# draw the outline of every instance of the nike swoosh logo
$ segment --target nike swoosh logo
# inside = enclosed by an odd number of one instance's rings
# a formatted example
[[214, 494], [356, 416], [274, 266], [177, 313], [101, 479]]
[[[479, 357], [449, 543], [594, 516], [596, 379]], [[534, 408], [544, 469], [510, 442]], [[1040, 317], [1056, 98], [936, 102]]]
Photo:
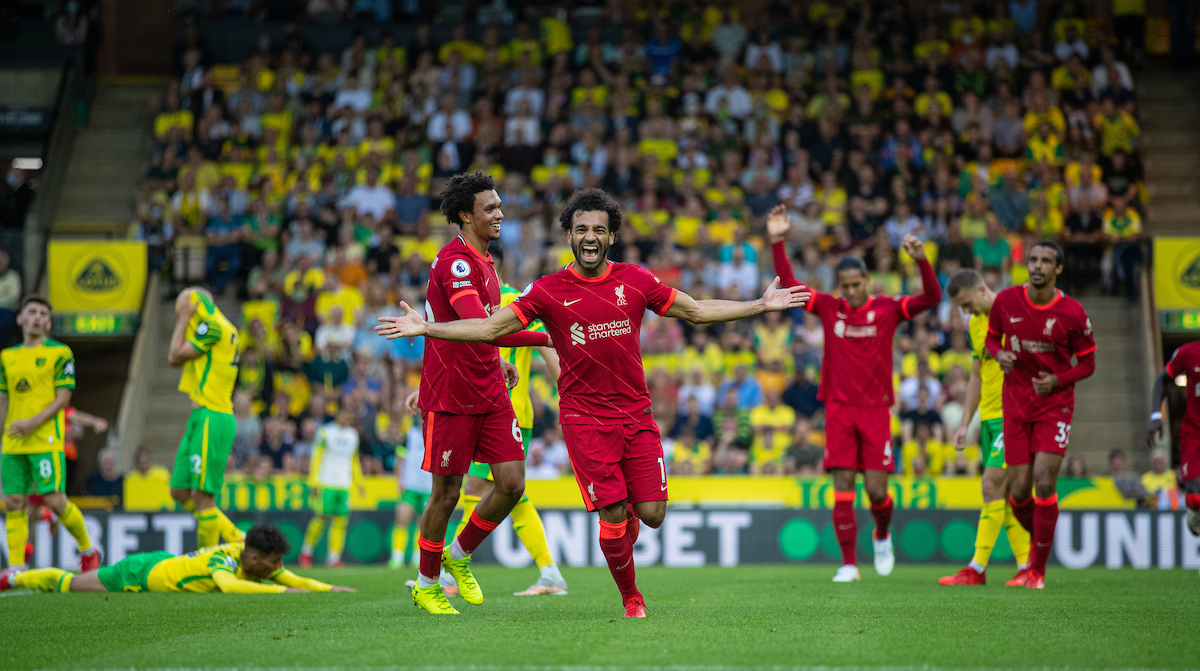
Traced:
[[632, 561], [632, 557], [630, 560], [626, 562], [627, 563], [614, 570], [618, 571], [623, 570], [629, 566]]
[[667, 487], [666, 485], [661, 485], [660, 487], [660, 491], [666, 491]]
[[1023, 321], [1024, 317], [1010, 317], [1010, 323], [1016, 323], [1022, 321]]
[[569, 307], [574, 304], [582, 300], [583, 299], [574, 299], [576, 300], [567, 301], [563, 300], [565, 301], [563, 303], [565, 307]]
[[851, 525], [838, 525], [838, 530], [844, 531], [853, 528], [853, 526]]

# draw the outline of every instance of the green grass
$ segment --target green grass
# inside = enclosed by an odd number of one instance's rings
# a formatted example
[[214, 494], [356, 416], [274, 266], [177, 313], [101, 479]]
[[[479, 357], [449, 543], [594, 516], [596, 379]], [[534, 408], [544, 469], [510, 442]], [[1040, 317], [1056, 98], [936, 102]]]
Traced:
[[616, 589], [605, 568], [567, 570], [571, 596], [516, 598], [508, 595], [529, 585], [536, 572], [480, 566], [476, 572], [488, 600], [478, 608], [453, 599], [462, 616], [435, 617], [416, 611], [402, 584], [413, 571], [392, 572], [379, 568], [310, 571], [311, 576], [358, 588], [359, 593], [262, 596], [158, 594], [16, 594], [0, 600], [0, 669], [179, 667], [465, 668], [569, 667], [730, 669], [760, 667], [964, 667], [1183, 668], [1200, 666], [1200, 581], [1194, 571], [1051, 570], [1045, 592], [1003, 587], [1012, 565], [997, 566], [990, 585], [982, 588], [940, 588], [935, 578], [954, 570], [944, 566], [899, 566], [891, 578], [880, 579], [866, 566], [860, 584], [831, 585], [832, 565], [683, 569], [646, 568], [638, 574], [649, 607], [647, 621], [624, 621]]

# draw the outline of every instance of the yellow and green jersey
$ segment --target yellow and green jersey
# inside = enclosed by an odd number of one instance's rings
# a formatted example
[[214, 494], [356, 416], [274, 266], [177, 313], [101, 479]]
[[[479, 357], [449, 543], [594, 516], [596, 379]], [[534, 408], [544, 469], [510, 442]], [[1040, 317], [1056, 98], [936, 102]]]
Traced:
[[973, 359], [980, 361], [981, 390], [979, 409], [981, 421], [1002, 418], [1002, 397], [1003, 375], [998, 363], [986, 349], [984, 343], [987, 333], [989, 315], [972, 315], [969, 321], [968, 337], [973, 351]]
[[329, 586], [319, 582], [300, 578], [281, 568], [267, 577], [276, 585], [267, 585], [258, 580], [247, 577], [242, 568], [241, 557], [245, 548], [244, 543], [239, 542], [205, 548], [180, 556], [168, 558], [154, 565], [148, 575], [148, 588], [153, 591], [191, 592], [195, 593], [218, 592], [246, 593], [263, 592], [282, 592], [291, 587], [322, 591], [328, 591]]
[[[519, 380], [516, 386], [510, 390], [510, 399], [520, 428], [531, 429], [533, 425], [533, 410], [530, 396], [529, 377], [533, 350], [529, 347], [500, 347], [499, 352], [501, 357], [518, 368]], [[504, 283], [501, 288], [501, 307], [508, 305], [520, 295], [520, 291]], [[544, 325], [539, 321], [534, 321], [525, 330], [542, 333], [546, 332]]]
[[187, 342], [202, 355], [185, 362], [178, 389], [186, 394], [198, 405], [223, 414], [232, 414], [232, 395], [238, 372], [238, 332], [231, 322], [224, 316], [211, 300], [196, 292], [191, 292], [190, 300], [197, 308], [187, 326]]
[[[75, 389], [75, 368], [73, 354], [69, 347], [53, 339], [45, 338], [41, 344], [31, 347], [19, 345], [0, 351], [0, 392], [8, 396], [5, 432], [13, 422], [31, 418], [41, 412], [55, 400], [58, 389]], [[65, 408], [23, 437], [17, 438], [4, 436], [1, 451], [7, 454], [32, 454], [48, 452], [60, 452], [64, 450]]]

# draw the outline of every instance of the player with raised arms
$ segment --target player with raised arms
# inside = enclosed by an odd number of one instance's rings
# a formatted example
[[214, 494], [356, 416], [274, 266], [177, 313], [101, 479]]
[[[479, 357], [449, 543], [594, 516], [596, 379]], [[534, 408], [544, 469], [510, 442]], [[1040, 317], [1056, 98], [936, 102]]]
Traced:
[[1056, 278], [1063, 272], [1064, 251], [1053, 241], [1039, 241], [1029, 249], [1027, 259], [1030, 283], [1005, 289], [997, 295], [990, 312], [985, 348], [997, 361], [1004, 374], [1002, 396], [1005, 455], [1009, 473], [1010, 502], [1015, 516], [1031, 534], [1031, 550], [1025, 588], [1043, 589], [1046, 563], [1052, 547], [1059, 512], [1056, 491], [1057, 476], [1069, 442], [1074, 404], [1074, 384], [1095, 372], [1095, 347], [1090, 320], [1079, 303], [1055, 287]]
[[[507, 390], [516, 384], [517, 368], [501, 359], [497, 346], [543, 346], [550, 343], [546, 333], [514, 332], [506, 337], [495, 336], [471, 343], [436, 341], [425, 342], [419, 394], [425, 453], [422, 469], [433, 473], [432, 491], [420, 524], [418, 577], [412, 592], [413, 603], [433, 614], [456, 614], [439, 582], [443, 567], [455, 579], [461, 596], [470, 604], [481, 604], [484, 596], [470, 569], [470, 555], [524, 496], [524, 452], [520, 430]], [[485, 319], [501, 310], [501, 286], [488, 251], [489, 242], [499, 238], [502, 219], [501, 201], [490, 176], [477, 172], [456, 175], [449, 180], [442, 194], [442, 212], [451, 223], [459, 225], [462, 233], [440, 250], [431, 267], [426, 301], [429, 320], [440, 325]], [[495, 483], [472, 512], [449, 548], [444, 548], [447, 525], [459, 499], [463, 478], [473, 462], [488, 463]]]
[[1154, 384], [1152, 399], [1155, 409], [1151, 414], [1148, 429], [1148, 445], [1152, 447], [1156, 438], [1162, 438], [1163, 430], [1161, 407], [1165, 382], [1183, 376], [1185, 380], [1186, 403], [1180, 427], [1179, 453], [1180, 463], [1178, 474], [1185, 496], [1188, 529], [1194, 536], [1200, 536], [1200, 341], [1193, 341], [1177, 348]]
[[646, 617], [645, 602], [636, 584], [633, 551], [641, 519], [654, 528], [663, 523], [668, 495], [662, 442], [652, 414], [640, 347], [640, 326], [647, 310], [696, 323], [730, 321], [803, 305], [808, 296], [802, 287], [780, 290], [778, 277], [756, 301], [697, 300], [662, 283], [640, 266], [609, 261], [606, 256], [620, 229], [623, 217], [618, 202], [598, 188], [575, 192], [562, 211], [559, 222], [569, 237], [575, 260], [560, 271], [537, 279], [506, 309], [498, 310], [486, 319], [428, 322], [403, 302], [404, 316], [383, 318], [375, 330], [389, 338], [423, 335], [439, 340], [485, 342], [517, 332], [535, 320], [542, 320], [560, 358], [560, 420], [572, 465], [586, 509], [600, 513], [600, 546], [621, 594], [626, 617]]
[[981, 275], [973, 269], [961, 269], [952, 277], [946, 290], [952, 304], [969, 313], [968, 334], [973, 360], [961, 422], [954, 435], [955, 448], [963, 451], [969, 426], [977, 410], [980, 418], [979, 443], [984, 456], [984, 468], [981, 480], [983, 501], [975, 544], [975, 553], [969, 565], [953, 575], [940, 578], [938, 584], [954, 586], [983, 585], [986, 581], [986, 569], [1001, 527], [1006, 530], [1008, 539], [1018, 565], [1018, 573], [1005, 585], [1022, 587], [1028, 574], [1029, 534], [1016, 519], [1007, 500], [1007, 474], [1004, 452], [1002, 400], [1003, 374], [998, 364], [984, 346], [989, 317], [996, 295], [985, 283]]
[[[832, 518], [843, 561], [832, 581], [851, 582], [860, 580], [856, 557], [857, 525], [854, 509], [857, 473], [861, 471], [875, 525], [873, 537], [874, 563], [878, 575], [887, 576], [893, 571], [895, 559], [889, 524], [895, 506], [888, 490], [888, 477], [895, 469], [895, 451], [892, 444], [891, 409], [893, 402], [893, 341], [898, 324], [938, 304], [942, 295], [936, 276], [925, 255], [924, 244], [913, 235], [905, 235], [902, 248], [911, 256], [920, 272], [923, 294], [898, 298], [869, 295], [870, 279], [862, 259], [846, 255], [836, 266], [836, 279], [841, 298], [817, 292], [804, 308], [819, 317], [826, 338], [818, 398], [826, 403], [826, 449], [823, 467], [833, 475], [835, 500]], [[768, 226], [776, 272], [786, 287], [800, 285], [792, 270], [785, 243], [791, 224], [786, 207], [779, 205], [768, 214]]]

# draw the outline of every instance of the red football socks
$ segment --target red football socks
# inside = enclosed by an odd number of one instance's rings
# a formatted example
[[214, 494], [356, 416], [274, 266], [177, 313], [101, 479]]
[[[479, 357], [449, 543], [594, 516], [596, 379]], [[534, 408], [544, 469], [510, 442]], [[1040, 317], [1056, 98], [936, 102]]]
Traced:
[[626, 532], [626, 522], [616, 523], [611, 523], [600, 520], [600, 547], [607, 561], [611, 573], [617, 585], [623, 600], [641, 594], [636, 586], [636, 573], [633, 557], [633, 546]]
[[1189, 494], [1191, 493], [1185, 495], [1186, 507], [1193, 510], [1200, 510], [1200, 494]]
[[473, 511], [467, 523], [458, 534], [456, 540], [462, 550], [467, 554], [472, 554], [482, 541], [497, 527], [498, 523], [490, 522], [481, 518], [476, 511]]
[[420, 551], [419, 572], [427, 578], [436, 581], [440, 575], [444, 542], [434, 542], [423, 537], [419, 537], [418, 542]]
[[856, 556], [856, 545], [857, 527], [853, 504], [856, 496], [855, 492], [834, 491], [835, 501], [832, 516], [836, 537], [843, 556], [843, 565], [857, 565]]
[[1021, 524], [1026, 531], [1032, 534], [1033, 528], [1034, 509], [1032, 496], [1026, 499], [1022, 502], [1017, 502], [1010, 494], [1009, 501], [1012, 507], [1014, 516]]
[[894, 510], [894, 503], [892, 498], [889, 493], [885, 501], [878, 505], [871, 504], [871, 512], [874, 517], [876, 525], [874, 535], [874, 540], [882, 540], [888, 537], [890, 521]]
[[1047, 560], [1053, 545], [1056, 524], [1059, 513], [1057, 493], [1045, 499], [1034, 497], [1033, 526], [1031, 541], [1029, 565], [1030, 570], [1041, 575], [1045, 574]]

